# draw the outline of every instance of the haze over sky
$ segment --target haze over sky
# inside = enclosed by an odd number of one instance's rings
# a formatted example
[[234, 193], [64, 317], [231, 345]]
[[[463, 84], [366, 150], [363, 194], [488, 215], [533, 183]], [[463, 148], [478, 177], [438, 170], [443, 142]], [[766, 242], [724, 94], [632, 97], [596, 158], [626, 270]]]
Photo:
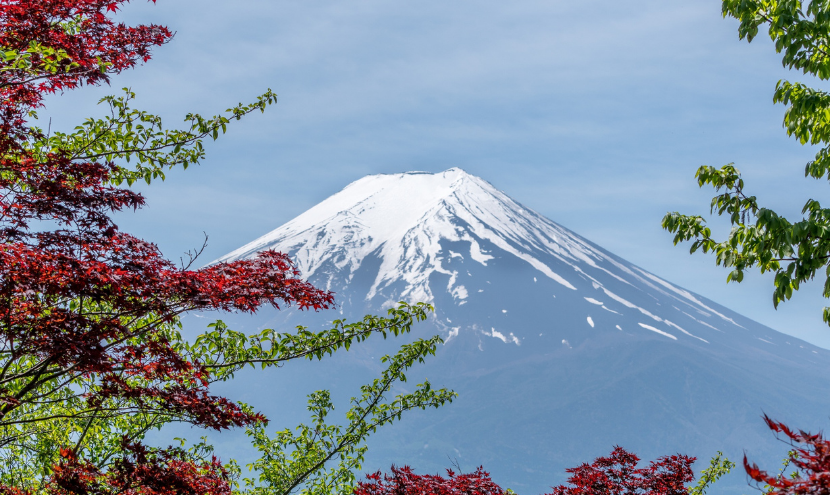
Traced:
[[279, 103], [230, 127], [228, 135], [207, 144], [208, 158], [199, 168], [169, 171], [167, 181], [140, 188], [149, 201], [146, 209], [118, 217], [122, 228], [157, 243], [170, 259], [201, 243], [203, 230], [211, 237], [203, 261], [210, 261], [279, 226], [363, 175], [418, 170], [437, 172], [455, 166], [486, 179], [518, 201], [622, 257], [674, 283], [712, 299], [769, 326], [830, 348], [830, 330], [821, 321], [820, 283], [813, 283], [776, 311], [771, 307], [772, 278], [751, 275], [741, 285], [724, 283], [728, 271], [715, 266], [712, 256], [689, 256], [687, 247], [675, 247], [659, 223], [666, 211], [705, 214], [714, 191], [698, 188], [693, 176], [698, 166], [737, 163], [749, 190], [763, 204], [795, 219], [807, 198], [825, 199], [828, 184], [803, 177], [803, 166], [817, 151], [788, 138], [780, 125], [785, 107], [771, 103], [775, 83], [782, 77], [827, 87], [797, 73], [787, 73], [765, 34], [750, 44], [737, 39], [737, 21], [722, 19], [718, 0], [628, 0], [396, 1], [159, 0], [157, 5], [137, 0], [121, 16], [125, 22], [163, 23], [177, 33], [171, 44], [157, 49], [151, 63], [115, 78], [111, 87], [85, 89], [50, 98], [40, 118], [52, 117], [52, 129], [68, 129], [85, 116], [100, 115], [96, 99], [129, 85], [138, 95], [137, 106], [163, 115], [168, 126], [177, 125], [188, 111], [210, 115], [271, 88], [279, 95]]

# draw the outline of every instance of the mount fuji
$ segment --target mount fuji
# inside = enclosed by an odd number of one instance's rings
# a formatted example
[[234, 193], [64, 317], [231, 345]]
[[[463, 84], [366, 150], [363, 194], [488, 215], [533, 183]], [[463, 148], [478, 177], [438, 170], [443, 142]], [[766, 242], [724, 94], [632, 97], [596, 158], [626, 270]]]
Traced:
[[[437, 174], [417, 172], [368, 176], [355, 182], [284, 225], [217, 260], [226, 261], [253, 257], [262, 250], [273, 249], [291, 254], [304, 278], [337, 294], [338, 310], [313, 314], [298, 311], [266, 312], [252, 319], [230, 320], [239, 327], [284, 329], [289, 324], [322, 325], [336, 318], [359, 318], [368, 313], [378, 313], [400, 301], [433, 303], [435, 312], [429, 321], [414, 328], [412, 338], [440, 333], [445, 341], [434, 358], [412, 373], [411, 382], [427, 376], [434, 385], [454, 388], [460, 398], [438, 411], [419, 412], [380, 432], [371, 440], [366, 469], [387, 469], [391, 463], [412, 465], [421, 473], [435, 472], [457, 461], [466, 471], [483, 464], [500, 484], [526, 494], [541, 493], [566, 478], [565, 469], [608, 453], [618, 444], [648, 460], [678, 452], [699, 457], [696, 472], [719, 450], [736, 462], [745, 454], [766, 468], [776, 469], [787, 450], [760, 421], [763, 413], [802, 429], [822, 429], [830, 412], [830, 352], [776, 331], [677, 286], [618, 257], [508, 197], [486, 181], [455, 168]], [[367, 342], [326, 362], [281, 369], [272, 379], [234, 383], [234, 390], [274, 419], [285, 405], [278, 390], [306, 386], [343, 388], [345, 396], [379, 369], [378, 358], [402, 342]], [[718, 485], [720, 490], [735, 493], [748, 489], [740, 468]]]

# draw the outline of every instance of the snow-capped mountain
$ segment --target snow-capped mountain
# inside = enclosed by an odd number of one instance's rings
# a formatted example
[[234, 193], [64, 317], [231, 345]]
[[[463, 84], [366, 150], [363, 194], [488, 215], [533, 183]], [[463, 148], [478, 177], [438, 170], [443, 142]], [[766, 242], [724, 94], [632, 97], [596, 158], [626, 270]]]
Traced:
[[[291, 254], [304, 277], [337, 293], [339, 314], [308, 315], [290, 312], [263, 315], [254, 325], [271, 327], [380, 312], [400, 300], [433, 302], [436, 316], [418, 331], [422, 334], [442, 333], [446, 342], [434, 360], [419, 371], [436, 385], [452, 387], [461, 394], [457, 402], [441, 411], [417, 416], [378, 434], [370, 451], [371, 470], [394, 463], [415, 465], [422, 473], [448, 466], [447, 455], [469, 469], [483, 463], [499, 482], [525, 493], [536, 493], [564, 480], [564, 469], [608, 453], [616, 443], [648, 457], [682, 452], [708, 459], [719, 449], [738, 461], [743, 449], [773, 470], [785, 452], [760, 422], [762, 411], [805, 429], [822, 429], [830, 412], [830, 352], [773, 330], [681, 288], [619, 258], [506, 196], [486, 181], [455, 168], [436, 174], [416, 172], [369, 176], [355, 182], [288, 223], [217, 260], [226, 261], [250, 257], [271, 248]], [[375, 357], [394, 348], [373, 343], [338, 357], [323, 374], [340, 380], [378, 370]], [[257, 397], [267, 396], [267, 384], [256, 384]], [[739, 474], [723, 487], [744, 484]]]
[[[436, 174], [414, 172], [401, 174], [368, 176], [357, 181], [281, 227], [232, 252], [217, 261], [227, 261], [254, 256], [267, 248], [291, 254], [303, 276], [330, 290], [346, 294], [354, 301], [355, 277], [370, 266], [372, 281], [363, 297], [371, 306], [388, 307], [401, 300], [435, 303], [439, 301], [462, 307], [486, 291], [473, 275], [472, 270], [487, 275], [487, 266], [506, 259], [533, 274], [534, 281], [543, 278], [554, 283], [551, 296], [576, 300], [585, 311], [584, 325], [595, 327], [595, 320], [612, 323], [610, 329], [626, 324], [632, 332], [657, 334], [670, 339], [693, 339], [706, 344], [718, 339], [717, 333], [747, 331], [732, 318], [702, 302], [700, 298], [618, 258], [515, 201], [485, 181], [456, 168]], [[783, 336], [764, 333], [755, 339], [774, 346]], [[697, 328], [694, 334], [685, 327]], [[446, 284], [434, 282], [446, 278]]]

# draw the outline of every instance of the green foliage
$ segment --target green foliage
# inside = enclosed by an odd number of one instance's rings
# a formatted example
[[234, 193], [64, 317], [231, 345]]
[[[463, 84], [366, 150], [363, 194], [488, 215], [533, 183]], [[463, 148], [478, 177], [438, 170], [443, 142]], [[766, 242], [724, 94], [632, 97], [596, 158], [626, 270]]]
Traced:
[[[346, 426], [328, 425], [325, 418], [334, 408], [328, 391], [318, 391], [310, 395], [308, 408], [312, 415], [312, 424], [298, 426], [295, 433], [288, 429], [277, 431], [273, 438], [265, 433], [265, 425], [260, 424], [246, 431], [263, 457], [248, 466], [258, 474], [258, 478], [245, 478], [246, 492], [255, 495], [286, 495], [296, 491], [302, 495], [351, 493], [355, 487], [355, 474], [361, 467], [367, 447], [365, 443], [366, 438], [380, 427], [400, 419], [405, 412], [414, 409], [436, 408], [452, 401], [456, 394], [445, 389], [433, 390], [429, 381], [419, 384], [413, 392], [398, 395], [390, 401], [387, 397], [396, 383], [406, 382], [405, 371], [417, 362], [422, 362], [425, 356], [435, 354], [436, 346], [443, 341], [438, 336], [405, 345], [393, 356], [385, 356], [380, 360], [388, 365], [379, 378], [362, 387], [360, 396], [351, 398], [351, 407], [346, 414]], [[331, 461], [337, 462], [331, 469], [324, 466]]]
[[269, 328], [257, 334], [249, 335], [229, 329], [221, 320], [209, 325], [212, 330], [199, 336], [193, 344], [182, 343], [177, 349], [190, 359], [201, 363], [219, 380], [228, 380], [237, 371], [247, 366], [264, 368], [282, 363], [289, 360], [302, 358], [319, 360], [341, 348], [348, 350], [353, 343], [363, 341], [373, 334], [380, 334], [385, 338], [389, 335], [397, 336], [410, 331], [413, 323], [425, 320], [433, 307], [423, 302], [412, 305], [401, 302], [397, 308], [388, 309], [387, 317], [368, 315], [360, 322], [349, 324], [342, 320], [332, 321], [333, 328], [314, 333], [299, 325], [294, 333], [277, 333]]
[[[42, 45], [36, 41], [31, 41], [27, 49], [21, 50], [0, 49], [0, 55], [5, 63], [0, 69], [0, 71], [14, 71], [36, 77], [43, 72], [55, 74], [62, 70], [67, 72], [79, 66], [70, 60], [67, 64], [60, 64], [70, 58], [65, 50]], [[106, 69], [105, 65], [102, 70]]]
[[705, 495], [707, 489], [721, 477], [729, 472], [735, 467], [735, 463], [724, 457], [722, 452], [718, 451], [717, 455], [710, 460], [710, 466], [699, 473], [697, 485], [689, 489], [689, 495]]
[[[42, 159], [49, 154], [60, 154], [75, 160], [98, 162], [116, 162], [119, 166], [111, 181], [117, 185], [126, 181], [129, 185], [140, 179], [149, 184], [155, 178], [165, 179], [164, 171], [179, 165], [186, 169], [189, 165], [198, 164], [205, 156], [203, 140], [209, 137], [216, 140], [221, 133], [225, 133], [229, 124], [257, 110], [264, 112], [267, 106], [277, 102], [277, 97], [270, 89], [248, 104], [239, 104], [228, 109], [222, 114], [207, 118], [195, 113], [186, 114], [184, 129], [164, 129], [161, 117], [131, 107], [135, 94], [127, 88], [123, 88], [124, 97], [108, 96], [98, 102], [108, 107], [109, 115], [102, 118], [89, 118], [69, 133], [54, 132], [50, 133], [35, 127], [35, 137], [29, 144], [35, 158]], [[135, 165], [129, 168], [131, 160]]]
[[[713, 253], [717, 264], [732, 269], [726, 281], [742, 282], [745, 270], [756, 268], [762, 273], [774, 272], [773, 306], [791, 298], [804, 282], [811, 280], [823, 269], [825, 278], [823, 296], [830, 299], [830, 209], [823, 208], [817, 200], [808, 199], [802, 209], [802, 218], [793, 222], [757, 203], [756, 198], [745, 194], [743, 178], [732, 163], [718, 169], [710, 166], [701, 166], [696, 175], [699, 186], [710, 185], [721, 194], [713, 198], [710, 212], [729, 218], [732, 228], [726, 240], [716, 240], [703, 217], [669, 213], [663, 218], [663, 228], [675, 234], [674, 242], [692, 241], [690, 252], [700, 250]], [[723, 0], [723, 14], [740, 20], [739, 36], [750, 41], [757, 35], [761, 26], [766, 25], [784, 66], [823, 79], [830, 79], [830, 1], [762, 0]], [[830, 179], [830, 93], [804, 85], [781, 80], [776, 86], [773, 102], [788, 105], [783, 124], [786, 132], [801, 143], [823, 146], [805, 168], [805, 177]], [[830, 308], [824, 308], [824, 321], [830, 325]]]
[[[794, 469], [788, 473], [786, 472], [792, 467], [792, 461], [798, 459], [799, 457], [797, 450], [793, 449], [788, 452], [788, 456], [783, 459], [781, 467], [776, 477], [778, 481], [788, 477], [794, 480], [799, 478], [801, 473], [796, 469]], [[776, 492], [776, 488], [767, 484], [762, 488], [763, 494], [770, 494]]]
[[775, 44], [776, 51], [783, 54], [782, 63], [785, 67], [802, 71], [803, 73], [816, 75], [821, 79], [830, 79], [830, 65], [828, 33], [828, 23], [830, 23], [830, 9], [826, 0], [820, 0], [805, 2], [798, 0], [723, 0], [722, 9], [724, 17], [731, 17], [740, 20], [739, 37], [751, 42], [758, 33], [761, 26], [768, 25], [768, 34]]

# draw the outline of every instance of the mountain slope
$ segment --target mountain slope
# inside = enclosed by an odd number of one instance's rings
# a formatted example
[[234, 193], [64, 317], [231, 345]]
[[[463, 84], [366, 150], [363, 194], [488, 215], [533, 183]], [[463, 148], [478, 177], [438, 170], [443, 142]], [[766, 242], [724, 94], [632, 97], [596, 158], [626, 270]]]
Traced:
[[[238, 325], [279, 327], [289, 324], [321, 324], [341, 315], [353, 318], [387, 308], [399, 300], [432, 302], [436, 308], [434, 319], [417, 330], [418, 336], [440, 332], [446, 341], [436, 358], [417, 372], [439, 386], [452, 386], [461, 394], [457, 402], [442, 411], [419, 415], [377, 435], [370, 454], [374, 469], [394, 462], [414, 464], [424, 473], [447, 465], [446, 456], [457, 458], [466, 469], [484, 463], [499, 481], [529, 494], [563, 480], [564, 469], [607, 453], [617, 443], [649, 457], [681, 451], [707, 458], [722, 449], [737, 461], [744, 448], [760, 462], [776, 462], [784, 453], [758, 419], [762, 411], [804, 428], [820, 428], [830, 408], [827, 380], [829, 352], [768, 328], [650, 274], [517, 203], [485, 181], [456, 168], [437, 174], [416, 173], [370, 176], [357, 181], [285, 225], [223, 257], [221, 261], [251, 257], [261, 250], [274, 249], [292, 254], [304, 277], [337, 293], [340, 314], [267, 313]], [[322, 387], [333, 374], [356, 383], [378, 370], [375, 358], [394, 349], [393, 343], [369, 343], [318, 368], [282, 374], [298, 384], [316, 372]], [[741, 476], [733, 478], [733, 486], [744, 483]]]

